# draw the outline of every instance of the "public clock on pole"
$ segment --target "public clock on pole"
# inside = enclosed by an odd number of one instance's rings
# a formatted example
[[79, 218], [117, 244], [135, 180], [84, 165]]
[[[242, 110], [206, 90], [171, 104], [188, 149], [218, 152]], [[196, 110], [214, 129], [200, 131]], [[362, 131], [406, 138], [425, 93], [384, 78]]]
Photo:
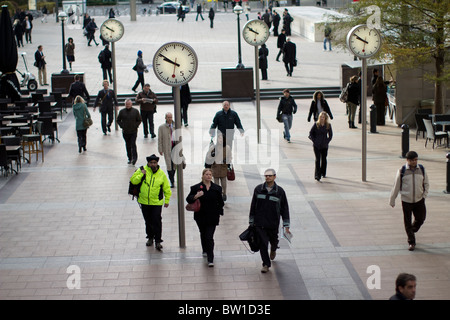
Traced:
[[347, 45], [351, 52], [355, 55], [360, 58], [369, 58], [375, 55], [381, 48], [382, 38], [381, 40], [381, 35], [378, 30], [374, 28], [370, 28], [366, 25], [358, 25], [351, 29], [347, 36]]
[[153, 67], [155, 74], [160, 81], [170, 86], [181, 86], [189, 82], [195, 76], [198, 66], [198, 59], [196, 54], [192, 47], [183, 42], [169, 42], [160, 47], [156, 52], [153, 59]]
[[122, 23], [118, 20], [112, 18], [103, 22], [103, 23], [100, 28], [100, 32], [102, 37], [105, 41], [111, 42], [115, 42], [121, 39], [124, 33], [124, 27]]
[[247, 22], [244, 26], [243, 31], [243, 37], [246, 42], [251, 45], [255, 46], [259, 46], [265, 43], [268, 39], [270, 34], [268, 25], [262, 20], [256, 19], [255, 20], [251, 20]]

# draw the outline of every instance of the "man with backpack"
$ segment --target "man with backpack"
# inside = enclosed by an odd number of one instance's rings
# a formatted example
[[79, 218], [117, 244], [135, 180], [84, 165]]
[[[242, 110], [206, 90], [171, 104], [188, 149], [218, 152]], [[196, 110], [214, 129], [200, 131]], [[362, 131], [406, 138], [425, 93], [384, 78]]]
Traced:
[[[404, 217], [404, 224], [408, 239], [409, 247], [408, 251], [414, 251], [416, 244], [415, 233], [418, 231], [424, 222], [426, 217], [426, 212], [425, 199], [428, 193], [429, 187], [428, 177], [422, 164], [418, 164], [418, 154], [414, 151], [409, 151], [406, 155], [407, 163], [400, 168], [397, 173], [394, 185], [391, 192], [390, 199], [390, 204], [393, 208], [395, 205], [395, 200], [400, 192]], [[412, 222], [412, 215], [414, 215], [414, 222]]]
[[112, 66], [112, 55], [108, 44], [106, 44], [104, 49], [99, 53], [98, 58], [100, 64], [103, 72], [103, 79], [107, 81], [107, 73], [109, 76], [109, 82], [111, 83], [113, 82], [111, 70]]

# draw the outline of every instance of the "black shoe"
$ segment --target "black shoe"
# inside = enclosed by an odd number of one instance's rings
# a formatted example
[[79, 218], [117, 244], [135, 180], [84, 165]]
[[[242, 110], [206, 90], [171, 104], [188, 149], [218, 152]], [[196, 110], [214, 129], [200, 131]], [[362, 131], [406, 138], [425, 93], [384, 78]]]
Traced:
[[135, 165], [137, 161], [136, 159], [135, 159], [130, 162], [134, 165]]
[[162, 243], [157, 243], [156, 242], [155, 247], [158, 251], [162, 251], [163, 247], [161, 244]]
[[107, 125], [107, 131], [110, 132], [111, 132], [111, 130], [110, 125]]
[[144, 134], [144, 138], [147, 139], [148, 137], [147, 133], [145, 136]]
[[86, 151], [87, 151], [87, 149], [84, 145], [83, 150]]
[[127, 164], [131, 164], [133, 162], [130, 160], [128, 160]]
[[146, 246], [152, 246], [153, 244], [153, 239], [149, 239], [146, 243]]
[[156, 136], [156, 134], [152, 133], [151, 136], [151, 138], [155, 138]]
[[80, 146], [78, 152], [81, 153], [82, 152], [82, 148]]

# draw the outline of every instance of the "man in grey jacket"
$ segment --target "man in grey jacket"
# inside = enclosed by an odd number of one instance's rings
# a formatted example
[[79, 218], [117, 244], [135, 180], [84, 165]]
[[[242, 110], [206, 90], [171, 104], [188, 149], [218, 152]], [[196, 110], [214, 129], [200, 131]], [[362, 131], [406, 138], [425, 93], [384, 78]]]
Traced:
[[125, 108], [120, 111], [117, 117], [117, 123], [122, 129], [123, 138], [125, 141], [127, 153], [128, 160], [128, 164], [132, 164], [135, 165], [138, 156], [137, 151], [136, 143], [138, 128], [142, 120], [140, 114], [138, 110], [132, 107], [132, 102], [129, 98], [125, 102]]
[[[393, 188], [392, 189], [390, 197], [390, 204], [393, 208], [395, 205], [395, 200], [400, 192], [404, 217], [405, 230], [408, 236], [409, 250], [414, 251], [416, 244], [415, 234], [420, 228], [424, 222], [426, 217], [426, 212], [425, 199], [428, 193], [429, 187], [428, 177], [423, 166], [418, 163], [418, 154], [414, 151], [409, 151], [406, 155], [407, 163], [398, 170]], [[412, 222], [412, 215], [414, 215], [414, 222]]]

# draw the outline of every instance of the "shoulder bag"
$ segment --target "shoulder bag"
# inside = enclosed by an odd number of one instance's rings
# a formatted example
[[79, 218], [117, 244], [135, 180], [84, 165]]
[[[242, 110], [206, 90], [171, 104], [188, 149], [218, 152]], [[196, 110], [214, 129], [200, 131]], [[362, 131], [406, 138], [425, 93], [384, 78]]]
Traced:
[[234, 168], [232, 164], [230, 164], [227, 171], [227, 180], [230, 181], [234, 181], [235, 179], [235, 175]]
[[197, 199], [192, 203], [188, 203], [185, 208], [186, 208], [187, 211], [191, 211], [196, 212], [200, 211], [201, 205], [200, 201], [201, 200]]
[[87, 130], [93, 123], [93, 122], [91, 118], [90, 117], [86, 117], [87, 115], [85, 111], [84, 112], [84, 116], [83, 125]]

